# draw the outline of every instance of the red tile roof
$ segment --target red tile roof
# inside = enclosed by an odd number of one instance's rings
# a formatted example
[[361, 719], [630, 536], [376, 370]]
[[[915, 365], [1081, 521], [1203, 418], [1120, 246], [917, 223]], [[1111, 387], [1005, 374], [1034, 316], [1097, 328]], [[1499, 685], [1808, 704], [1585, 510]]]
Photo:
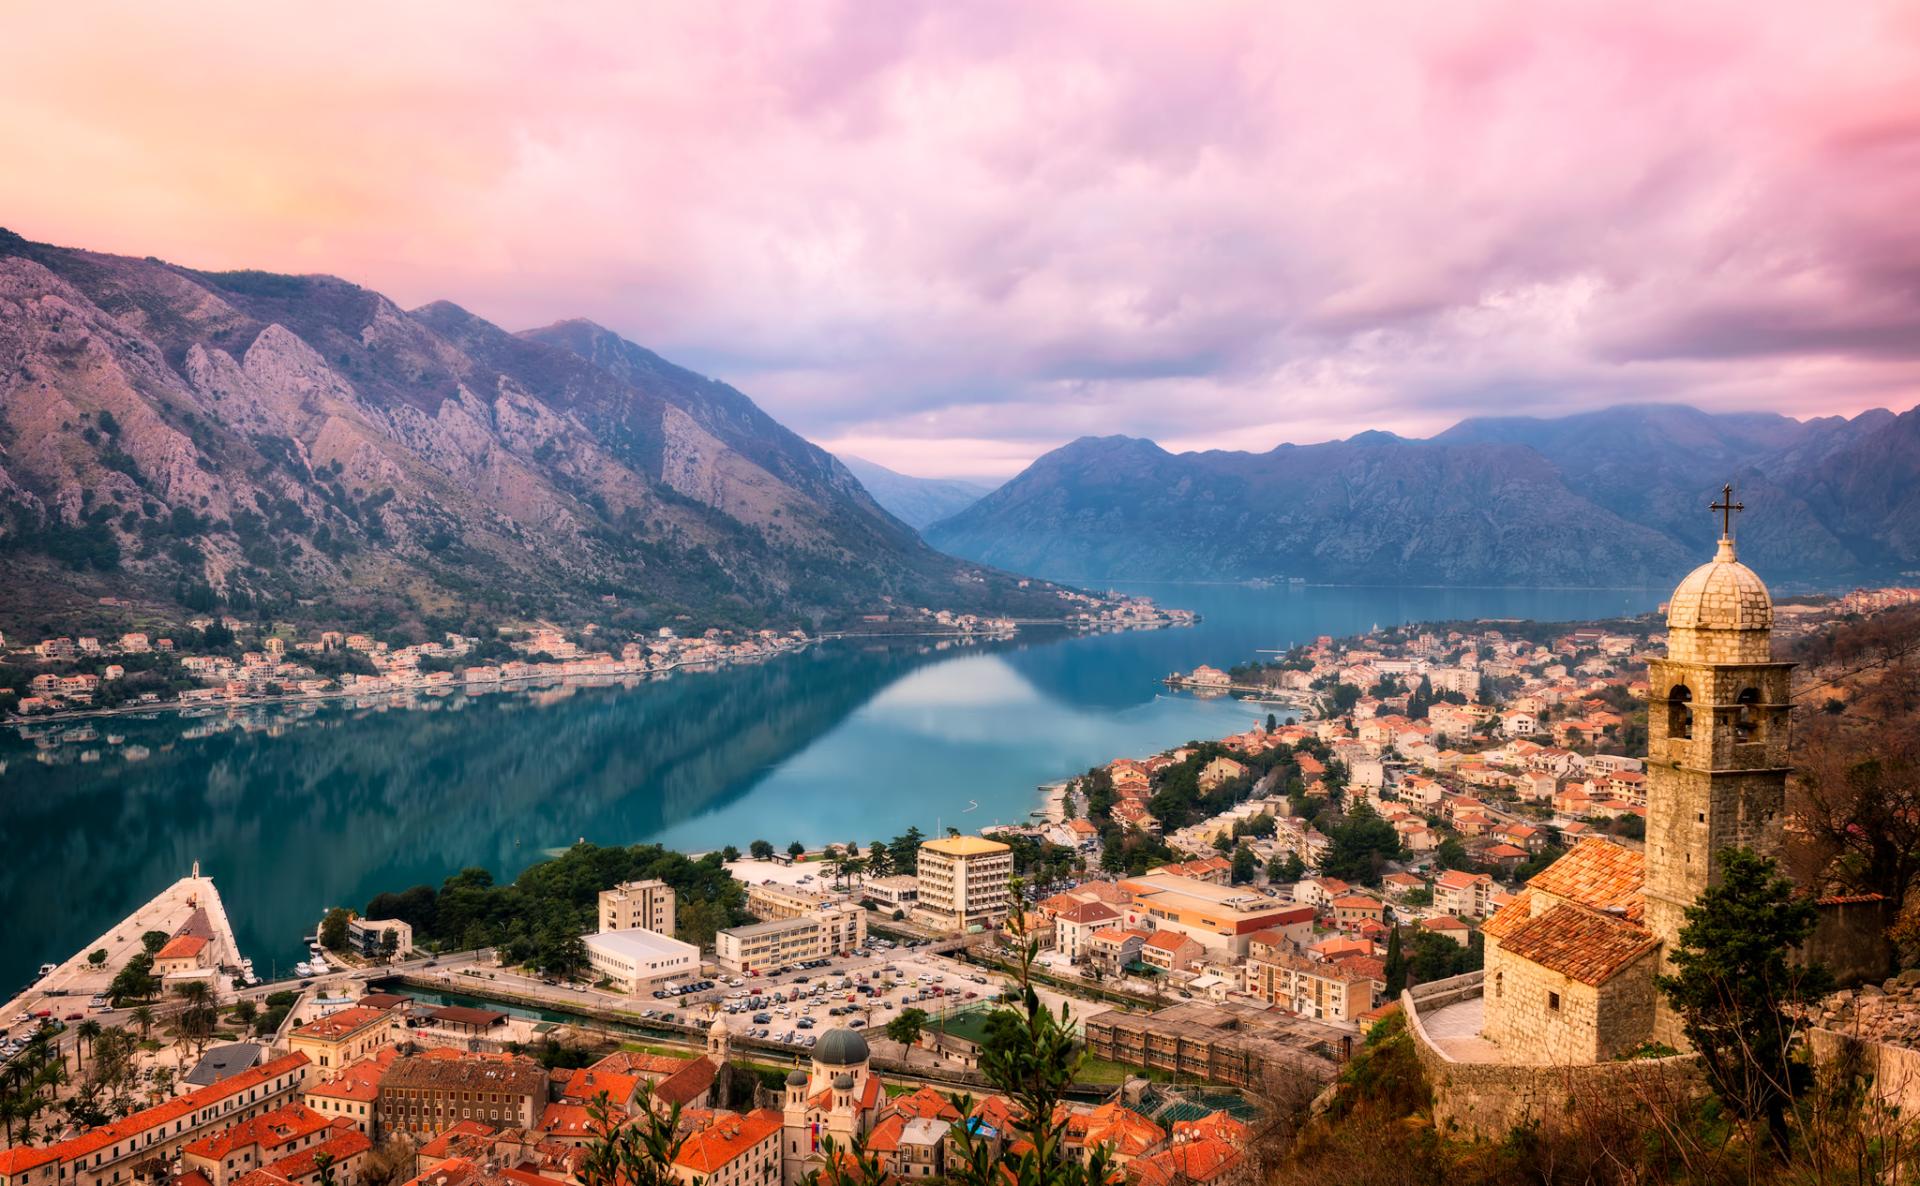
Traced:
[[1569, 852], [1528, 881], [1528, 888], [1602, 911], [1618, 907], [1625, 908], [1627, 918], [1637, 920], [1643, 911], [1644, 855], [1595, 836], [1583, 840]]
[[783, 1125], [782, 1114], [771, 1109], [758, 1109], [744, 1116], [723, 1115], [710, 1126], [688, 1138], [675, 1158], [675, 1164], [701, 1174], [715, 1174], [737, 1158], [769, 1140], [775, 1140]]
[[180, 935], [171, 939], [154, 954], [155, 961], [171, 959], [197, 957], [208, 945], [208, 939], [195, 935]]
[[48, 1147], [63, 1162], [75, 1161], [220, 1102], [235, 1095], [240, 1095], [308, 1064], [311, 1060], [303, 1053], [295, 1053], [229, 1077], [209, 1086], [167, 1101]]
[[1501, 950], [1562, 974], [1581, 983], [1598, 986], [1659, 945], [1656, 935], [1630, 922], [1575, 905], [1560, 905], [1529, 921], [1502, 939]]

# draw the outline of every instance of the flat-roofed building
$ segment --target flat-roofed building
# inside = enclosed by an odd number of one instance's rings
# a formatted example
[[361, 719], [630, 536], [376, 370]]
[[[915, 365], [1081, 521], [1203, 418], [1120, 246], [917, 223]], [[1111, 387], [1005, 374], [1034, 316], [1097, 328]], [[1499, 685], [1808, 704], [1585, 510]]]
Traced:
[[747, 888], [746, 905], [749, 912], [762, 921], [796, 918], [810, 913], [829, 903], [829, 897], [823, 893], [777, 882], [770, 881], [759, 885], [752, 885]]
[[671, 936], [676, 930], [676, 892], [662, 880], [652, 879], [622, 883], [599, 894], [599, 931], [603, 933], [642, 929]]
[[914, 876], [898, 874], [884, 877], [870, 878], [863, 883], [861, 890], [862, 896], [892, 909], [910, 910], [916, 905], [918, 896], [918, 881]]
[[645, 928], [630, 928], [583, 936], [590, 966], [597, 977], [610, 981], [622, 991], [630, 993], [649, 992], [674, 980], [694, 976], [699, 971], [700, 951], [695, 946]]
[[404, 920], [395, 919], [373, 920], [355, 918], [349, 920], [347, 927], [349, 944], [356, 953], [367, 959], [381, 959], [385, 954], [385, 937], [390, 931], [394, 937], [393, 958], [404, 958], [414, 950], [414, 934], [412, 925]]
[[1268, 897], [1244, 887], [1222, 886], [1187, 877], [1163, 874], [1149, 874], [1119, 882], [1130, 896], [1129, 919], [1157, 929], [1173, 929], [1192, 937], [1211, 953], [1245, 957], [1251, 937], [1265, 928], [1283, 926], [1297, 914], [1298, 904]]
[[715, 938], [715, 961], [728, 971], [767, 970], [850, 951], [864, 943], [866, 932], [866, 911], [854, 905], [839, 904], [821, 907], [811, 914], [770, 920], [719, 931]]
[[1012, 850], [1007, 844], [975, 836], [953, 836], [924, 842], [919, 849], [917, 876], [919, 914], [958, 931], [974, 926], [990, 926], [1004, 918], [1010, 907], [1010, 884], [1013, 868]]

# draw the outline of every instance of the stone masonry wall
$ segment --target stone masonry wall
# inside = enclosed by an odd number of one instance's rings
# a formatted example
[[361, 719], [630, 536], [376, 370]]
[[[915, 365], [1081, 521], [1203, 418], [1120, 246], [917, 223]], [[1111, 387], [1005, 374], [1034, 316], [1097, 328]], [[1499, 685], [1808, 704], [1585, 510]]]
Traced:
[[[1697, 1060], [1690, 1056], [1577, 1064], [1457, 1062], [1431, 1042], [1419, 1020], [1420, 1003], [1409, 991], [1402, 1000], [1418, 1059], [1433, 1091], [1435, 1126], [1470, 1139], [1500, 1140], [1516, 1127], [1536, 1123], [1550, 1128], [1567, 1123], [1580, 1107], [1638, 1107], [1641, 1101], [1665, 1101], [1688, 1097], [1705, 1089]], [[1416, 989], [1445, 991], [1451, 982], [1443, 981]], [[1426, 1007], [1437, 1008], [1440, 1004], [1429, 996]]]
[[[1655, 1013], [1655, 953], [1649, 952], [1601, 986], [1590, 986], [1495, 949], [1487, 962], [1484, 1034], [1517, 1062], [1565, 1063], [1601, 1061], [1638, 1047], [1652, 1037]], [[1552, 1008], [1550, 993], [1558, 996], [1559, 1008]]]

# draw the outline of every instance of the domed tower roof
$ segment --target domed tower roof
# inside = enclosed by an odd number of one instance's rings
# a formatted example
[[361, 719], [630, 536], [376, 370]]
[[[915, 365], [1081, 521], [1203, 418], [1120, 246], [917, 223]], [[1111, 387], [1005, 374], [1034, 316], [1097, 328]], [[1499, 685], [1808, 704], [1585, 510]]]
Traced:
[[1772, 602], [1768, 590], [1759, 576], [1738, 560], [1732, 538], [1722, 536], [1715, 559], [1691, 572], [1677, 587], [1668, 605], [1669, 658], [1681, 662], [1762, 663], [1771, 661]]
[[838, 1091], [851, 1091], [855, 1085], [854, 1077], [850, 1073], [842, 1072], [833, 1080], [833, 1088]]
[[709, 1028], [709, 1036], [718, 1037], [727, 1034], [727, 1027], [722, 1019], [717, 1014]]
[[823, 1066], [855, 1066], [867, 1063], [870, 1057], [869, 1045], [859, 1033], [850, 1029], [836, 1028], [829, 1031], [822, 1036], [812, 1052], [814, 1062]]
[[791, 1087], [805, 1087], [809, 1081], [809, 1077], [806, 1071], [796, 1066], [786, 1077], [786, 1084]]

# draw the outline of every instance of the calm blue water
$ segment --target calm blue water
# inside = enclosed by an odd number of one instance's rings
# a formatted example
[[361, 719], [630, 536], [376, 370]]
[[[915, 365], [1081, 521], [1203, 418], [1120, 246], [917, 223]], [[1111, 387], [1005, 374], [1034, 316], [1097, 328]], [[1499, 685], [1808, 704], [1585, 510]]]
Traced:
[[[1651, 610], [1664, 592], [1128, 586], [1206, 615], [1197, 628], [1079, 638], [1043, 633], [975, 647], [839, 642], [757, 666], [679, 675], [635, 688], [586, 688], [363, 707], [334, 703], [292, 714], [261, 710], [242, 719], [118, 718], [93, 723], [101, 739], [63, 744], [46, 763], [10, 732], [0, 737], [0, 826], [13, 859], [0, 863], [0, 906], [8, 942], [0, 945], [0, 985], [18, 984], [40, 961], [66, 956], [198, 861], [220, 886], [243, 949], [263, 970], [302, 957], [298, 941], [330, 903], [361, 907], [375, 892], [439, 880], [465, 866], [483, 865], [503, 879], [578, 837], [604, 843], [658, 841], [695, 850], [764, 837], [777, 845], [886, 838], [903, 831], [1024, 819], [1037, 803], [1036, 787], [1110, 758], [1243, 729], [1265, 712], [1234, 701], [1168, 694], [1158, 679], [1204, 662], [1223, 666], [1324, 633], [1339, 635], [1402, 621], [1476, 617], [1588, 618]], [[121, 757], [134, 744], [151, 751], [143, 762]]]

